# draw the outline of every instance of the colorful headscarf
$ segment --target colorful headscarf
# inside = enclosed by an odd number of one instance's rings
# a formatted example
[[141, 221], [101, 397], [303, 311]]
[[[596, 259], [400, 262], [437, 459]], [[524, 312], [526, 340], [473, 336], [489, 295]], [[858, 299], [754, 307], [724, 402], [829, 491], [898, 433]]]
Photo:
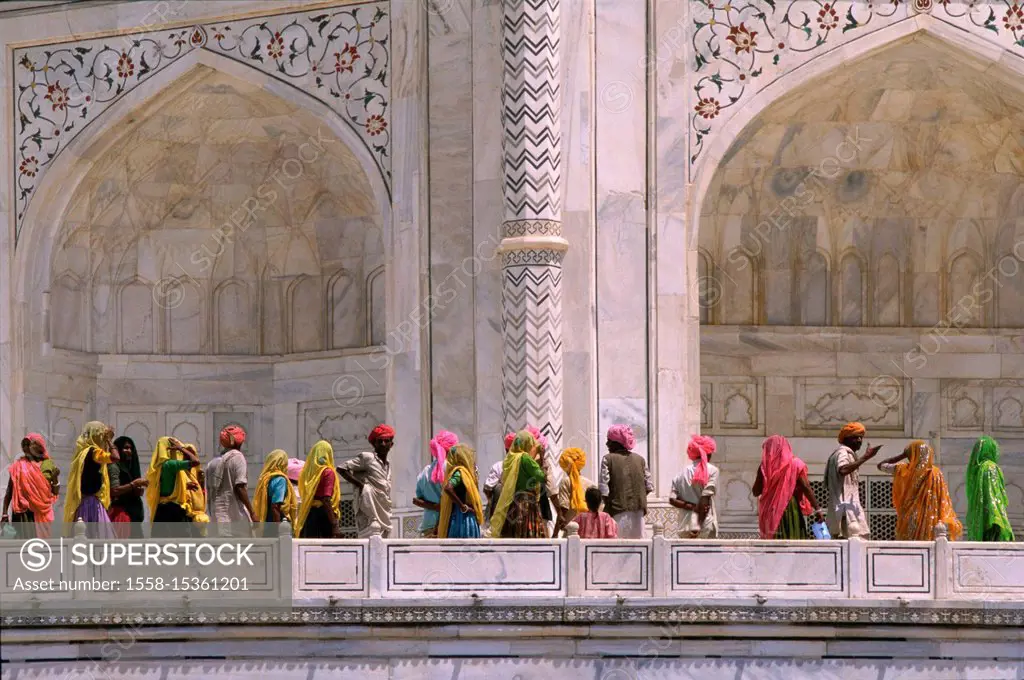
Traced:
[[435, 460], [431, 473], [431, 481], [436, 484], [442, 484], [445, 480], [446, 462], [446, 458], [448, 450], [459, 443], [458, 437], [453, 433], [442, 429], [430, 442], [431, 455]]
[[617, 424], [610, 427], [607, 432], [607, 439], [620, 444], [626, 449], [632, 451], [636, 443], [634, 433], [629, 425], [621, 424]]
[[89, 421], [76, 441], [76, 447], [69, 474], [68, 487], [63, 518], [66, 530], [70, 530], [82, 499], [81, 492], [81, 481], [87, 459], [91, 455], [100, 468], [101, 488], [96, 495], [106, 509], [110, 506], [110, 484], [106, 465], [111, 462], [111, 453], [105, 448], [108, 444], [110, 428], [100, 421]]
[[368, 436], [368, 440], [371, 446], [376, 446], [377, 439], [393, 439], [395, 436], [395, 431], [393, 427], [382, 423], [375, 427]]
[[294, 490], [287, 477], [288, 461], [287, 453], [280, 448], [269, 453], [266, 458], [256, 486], [255, 492], [252, 502], [255, 522], [263, 523], [269, 509], [268, 492], [270, 482], [276, 477], [285, 477], [286, 485], [285, 498], [282, 504], [283, 513], [289, 522], [294, 522], [297, 505]]
[[17, 459], [8, 468], [11, 487], [11, 510], [16, 513], [32, 512], [37, 525], [47, 525], [45, 530], [46, 536], [42, 536], [37, 528], [37, 536], [42, 537], [49, 537], [49, 525], [54, 519], [53, 507], [58, 498], [52, 493], [52, 486], [42, 471], [39, 465], [23, 455]]
[[510, 508], [514, 498], [519, 474], [524, 458], [528, 458], [537, 466], [532, 457], [533, 450], [537, 447], [538, 443], [534, 436], [526, 429], [517, 434], [503, 462], [503, 470], [500, 496], [491, 518], [491, 531], [493, 537], [500, 538], [508, 510]]
[[[300, 505], [294, 525], [294, 536], [298, 538], [316, 499], [315, 494], [323, 473], [328, 470], [334, 471], [333, 449], [330, 443], [324, 440], [320, 440], [312, 448], [308, 454], [299, 479], [299, 485]], [[340, 485], [336, 479], [330, 502], [336, 517], [338, 516], [340, 501]]]
[[45, 440], [41, 434], [37, 433], [28, 433], [24, 439], [31, 443], [35, 444], [40, 447], [42, 452], [40, 460], [48, 459], [49, 456]]
[[559, 464], [568, 477], [570, 484], [570, 508], [578, 512], [584, 512], [588, 510], [585, 497], [585, 491], [580, 479], [580, 474], [586, 463], [586, 453], [580, 448], [567, 448], [562, 453], [559, 459]]
[[169, 496], [161, 496], [160, 483], [163, 464], [170, 460], [180, 460], [181, 454], [171, 449], [174, 445], [196, 452], [195, 445], [185, 444], [174, 438], [165, 436], [158, 439], [152, 455], [146, 477], [148, 482], [146, 490], [146, 498], [150, 511], [151, 522], [155, 520], [157, 506], [162, 503], [174, 503], [182, 508], [191, 521], [198, 523], [209, 523], [209, 517], [205, 512], [205, 496], [201, 488], [195, 489], [187, 488], [190, 482], [198, 486], [198, 465], [177, 472], [173, 489]]
[[695, 468], [692, 482], [702, 486], [707, 484], [709, 480], [709, 471], [707, 465], [708, 458], [716, 451], [716, 443], [714, 439], [708, 436], [700, 435], [693, 435], [687, 447], [687, 455], [690, 460], [699, 461]]
[[933, 540], [935, 526], [941, 522], [947, 525], [949, 540], [957, 540], [962, 536], [963, 528], [956, 516], [943, 475], [937, 466], [933, 464], [934, 452], [924, 440], [915, 440], [909, 444], [905, 450], [909, 457], [897, 465], [894, 472], [893, 487], [893, 505], [897, 513], [896, 540]]
[[287, 467], [287, 475], [289, 480], [298, 483], [304, 463], [303, 459], [295, 458], [290, 458]]
[[[483, 525], [483, 507], [478, 487], [474, 450], [463, 444], [457, 444], [448, 451], [447, 462], [446, 483], [450, 483], [454, 474], [459, 471], [466, 493], [466, 505], [470, 507], [476, 516], [478, 523]], [[437, 538], [446, 538], [450, 521], [453, 503], [448, 493], [443, 493], [441, 497]]]
[[866, 428], [861, 422], [851, 422], [842, 427], [838, 435], [837, 439], [841, 444], [847, 437], [862, 436], [866, 434]]
[[229, 425], [221, 430], [219, 437], [219, 442], [221, 447], [227, 449], [238, 449], [243, 445], [246, 439], [246, 433], [240, 426], [234, 425]]
[[546, 451], [548, 448], [548, 441], [539, 429], [528, 424], [524, 429], [532, 435], [542, 450]]
[[966, 520], [967, 541], [989, 541], [1011, 542], [1015, 540], [1013, 531], [1008, 516], [1008, 501], [1003, 473], [998, 464], [1000, 455], [999, 446], [995, 440], [983, 435], [974, 445], [966, 472], [966, 490], [968, 505]]
[[[759, 501], [758, 512], [759, 526], [761, 537], [767, 539], [773, 538], [784, 513], [795, 492], [798, 478], [807, 474], [807, 467], [805, 462], [795, 456], [787, 439], [780, 435], [774, 435], [764, 440], [761, 467], [763, 482], [763, 489]], [[802, 496], [800, 500], [800, 510], [805, 515], [810, 515], [814, 510], [808, 498]]]
[[509, 451], [512, 444], [517, 434], [513, 432], [514, 433], [507, 433], [504, 439], [504, 446], [506, 453]]

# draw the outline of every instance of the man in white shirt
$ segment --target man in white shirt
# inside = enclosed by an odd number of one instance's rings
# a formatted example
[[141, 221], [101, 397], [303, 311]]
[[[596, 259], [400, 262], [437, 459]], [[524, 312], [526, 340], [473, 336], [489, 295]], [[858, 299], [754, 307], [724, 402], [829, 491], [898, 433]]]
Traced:
[[850, 422], [841, 429], [838, 436], [839, 446], [830, 456], [826, 465], [825, 480], [828, 492], [827, 523], [832, 538], [843, 539], [854, 537], [869, 538], [870, 532], [869, 523], [859, 493], [859, 467], [875, 456], [880, 446], [870, 447], [860, 459], [854, 454], [862, 447], [866, 429], [860, 422]]
[[252, 536], [251, 528], [253, 512], [247, 492], [247, 463], [241, 449], [246, 437], [244, 430], [236, 425], [229, 425], [220, 432], [219, 441], [222, 448], [221, 454], [207, 465], [205, 480], [208, 507], [211, 523], [215, 527], [216, 535], [223, 537]]

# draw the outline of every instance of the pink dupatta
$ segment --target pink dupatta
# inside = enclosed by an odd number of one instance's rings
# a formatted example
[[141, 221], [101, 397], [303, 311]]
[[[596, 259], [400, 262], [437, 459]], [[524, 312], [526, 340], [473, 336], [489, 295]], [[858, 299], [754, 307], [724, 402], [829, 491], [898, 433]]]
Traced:
[[[763, 489], [759, 501], [758, 511], [759, 527], [762, 538], [769, 539], [773, 538], [784, 513], [795, 492], [797, 480], [800, 476], [807, 474], [807, 467], [805, 462], [795, 456], [787, 439], [780, 435], [774, 435], [764, 440], [761, 467], [763, 479]], [[809, 515], [814, 511], [808, 498], [801, 496], [800, 503], [801, 512], [805, 515]]]

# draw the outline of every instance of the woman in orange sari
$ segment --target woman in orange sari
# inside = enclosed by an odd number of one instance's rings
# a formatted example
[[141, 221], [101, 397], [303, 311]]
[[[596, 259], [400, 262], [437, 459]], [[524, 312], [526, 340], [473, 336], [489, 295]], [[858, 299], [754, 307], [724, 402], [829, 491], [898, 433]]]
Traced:
[[955, 513], [948, 491], [948, 487], [940, 470], [934, 463], [934, 450], [923, 440], [915, 440], [908, 445], [901, 455], [878, 463], [879, 470], [893, 474], [893, 505], [897, 513], [896, 540], [913, 541], [933, 541], [935, 526], [941, 523], [947, 526], [949, 540], [957, 540], [963, 535], [963, 528]]
[[[54, 517], [53, 507], [57, 500], [56, 482], [48, 478], [41, 465], [49, 459], [44, 438], [36, 433], [31, 433], [22, 440], [23, 456], [17, 459], [8, 469], [10, 477], [3, 504], [3, 513], [0, 522], [5, 523], [12, 518], [18, 538], [49, 538]], [[13, 517], [8, 516], [8, 508], [12, 509]]]

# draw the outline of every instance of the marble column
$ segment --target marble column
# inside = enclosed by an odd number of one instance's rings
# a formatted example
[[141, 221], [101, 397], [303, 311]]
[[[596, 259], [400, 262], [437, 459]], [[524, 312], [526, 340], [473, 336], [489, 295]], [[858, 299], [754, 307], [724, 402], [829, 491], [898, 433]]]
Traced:
[[503, 83], [502, 94], [504, 215], [500, 250], [503, 258], [502, 309], [503, 350], [502, 377], [503, 418], [506, 430], [513, 431], [528, 423], [537, 426], [548, 439], [551, 449], [558, 451], [562, 437], [562, 257], [569, 244], [562, 237], [561, 215], [560, 40], [560, 0], [503, 0]]

